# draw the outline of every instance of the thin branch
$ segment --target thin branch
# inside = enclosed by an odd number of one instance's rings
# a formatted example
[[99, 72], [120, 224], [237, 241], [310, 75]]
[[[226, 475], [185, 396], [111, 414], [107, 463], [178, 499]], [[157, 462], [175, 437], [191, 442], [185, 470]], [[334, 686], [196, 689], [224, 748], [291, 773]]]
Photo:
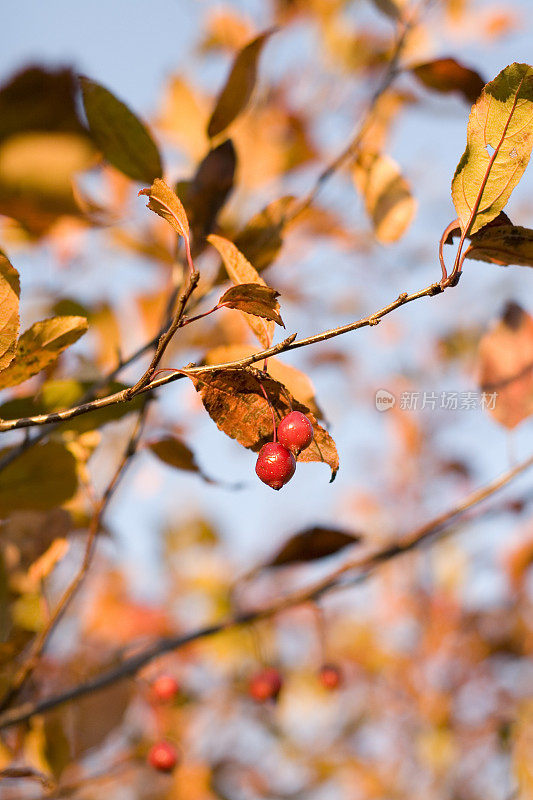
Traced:
[[150, 381], [138, 388], [141, 381], [133, 387], [59, 412], [17, 419], [0, 421], [0, 432], [64, 421], [100, 408], [131, 401], [135, 389], [135, 395], [151, 391], [176, 380], [203, 372], [211, 372], [223, 369], [242, 369], [267, 358], [298, 348], [322, 342], [364, 327], [377, 325], [383, 317], [400, 307], [423, 297], [431, 297], [445, 290], [437, 283], [411, 294], [405, 293], [400, 294], [397, 299], [372, 314], [353, 322], [298, 340], [294, 334], [280, 343], [241, 359], [208, 366], [195, 366], [183, 368], [174, 374]]
[[28, 702], [0, 714], [0, 730], [29, 719], [36, 714], [41, 714], [65, 703], [99, 690], [125, 678], [134, 676], [145, 665], [164, 654], [181, 648], [195, 641], [209, 637], [234, 627], [273, 617], [284, 610], [316, 600], [334, 589], [343, 588], [342, 577], [350, 571], [359, 570], [357, 581], [364, 581], [382, 564], [415, 549], [432, 537], [439, 537], [463, 514], [505, 487], [518, 476], [533, 466], [533, 455], [485, 486], [471, 493], [461, 502], [416, 530], [401, 542], [373, 553], [349, 560], [322, 579], [309, 587], [286, 596], [261, 609], [244, 612], [219, 623], [193, 631], [187, 634], [162, 638], [145, 650], [125, 660], [116, 667], [103, 672], [99, 675], [60, 694], [35, 702]]

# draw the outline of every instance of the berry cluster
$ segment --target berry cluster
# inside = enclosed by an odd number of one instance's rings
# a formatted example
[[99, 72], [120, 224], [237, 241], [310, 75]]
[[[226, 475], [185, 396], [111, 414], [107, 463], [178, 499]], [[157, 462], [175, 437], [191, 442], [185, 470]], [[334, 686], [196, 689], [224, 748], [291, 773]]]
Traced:
[[308, 417], [299, 411], [293, 411], [282, 419], [277, 428], [277, 441], [266, 443], [260, 450], [256, 465], [256, 473], [262, 482], [277, 490], [281, 489], [293, 476], [296, 468], [295, 456], [302, 450], [309, 446], [313, 439], [313, 427]]
[[[252, 675], [248, 684], [248, 695], [257, 703], [264, 703], [277, 700], [283, 686], [283, 676], [275, 667], [265, 667]], [[343, 682], [341, 670], [335, 664], [323, 664], [318, 673], [318, 679], [323, 688], [333, 691], [341, 687]]]

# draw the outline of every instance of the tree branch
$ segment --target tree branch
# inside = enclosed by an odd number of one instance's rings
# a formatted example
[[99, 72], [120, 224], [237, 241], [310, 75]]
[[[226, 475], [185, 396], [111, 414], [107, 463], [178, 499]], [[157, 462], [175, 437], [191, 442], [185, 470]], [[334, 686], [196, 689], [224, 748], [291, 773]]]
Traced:
[[28, 702], [0, 714], [0, 730], [29, 719], [36, 714], [41, 714], [63, 704], [104, 688], [124, 678], [133, 676], [144, 666], [161, 655], [181, 648], [192, 642], [211, 636], [237, 626], [270, 618], [287, 609], [316, 600], [336, 588], [343, 588], [342, 577], [350, 571], [358, 570], [357, 582], [366, 580], [380, 565], [415, 549], [433, 537], [441, 536], [458, 517], [505, 487], [518, 476], [533, 466], [533, 456], [530, 457], [485, 486], [471, 493], [461, 502], [414, 531], [401, 542], [367, 555], [360, 555], [348, 561], [311, 586], [281, 598], [264, 608], [241, 613], [222, 622], [198, 629], [187, 634], [162, 638], [145, 650], [97, 676], [62, 693], [36, 702]]

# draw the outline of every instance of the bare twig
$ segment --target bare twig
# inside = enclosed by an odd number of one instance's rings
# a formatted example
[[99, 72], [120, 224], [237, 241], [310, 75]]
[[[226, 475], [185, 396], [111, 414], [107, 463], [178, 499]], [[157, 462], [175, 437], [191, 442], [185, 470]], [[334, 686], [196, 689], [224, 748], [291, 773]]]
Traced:
[[287, 609], [315, 600], [337, 588], [343, 588], [342, 578], [349, 572], [358, 570], [357, 581], [365, 581], [378, 566], [420, 546], [432, 537], [438, 537], [448, 530], [454, 521], [465, 513], [503, 488], [533, 465], [533, 455], [487, 485], [471, 493], [461, 502], [417, 529], [399, 543], [367, 555], [361, 555], [349, 560], [319, 581], [308, 587], [278, 599], [264, 608], [241, 613], [222, 622], [181, 635], [162, 638], [145, 650], [97, 676], [62, 693], [36, 702], [28, 702], [0, 714], [0, 730], [27, 720], [36, 714], [43, 713], [65, 703], [99, 690], [125, 678], [133, 676], [144, 666], [161, 655], [182, 648], [190, 643], [216, 634], [236, 626], [270, 618]]

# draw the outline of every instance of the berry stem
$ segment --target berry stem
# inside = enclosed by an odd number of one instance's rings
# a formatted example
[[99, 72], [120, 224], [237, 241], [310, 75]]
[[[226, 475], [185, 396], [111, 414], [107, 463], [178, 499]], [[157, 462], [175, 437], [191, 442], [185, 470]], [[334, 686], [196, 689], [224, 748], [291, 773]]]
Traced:
[[277, 442], [276, 423], [274, 409], [272, 404], [269, 399], [266, 391], [264, 387], [260, 381], [260, 387], [263, 394], [269, 406], [272, 418], [273, 426], [273, 442]]

